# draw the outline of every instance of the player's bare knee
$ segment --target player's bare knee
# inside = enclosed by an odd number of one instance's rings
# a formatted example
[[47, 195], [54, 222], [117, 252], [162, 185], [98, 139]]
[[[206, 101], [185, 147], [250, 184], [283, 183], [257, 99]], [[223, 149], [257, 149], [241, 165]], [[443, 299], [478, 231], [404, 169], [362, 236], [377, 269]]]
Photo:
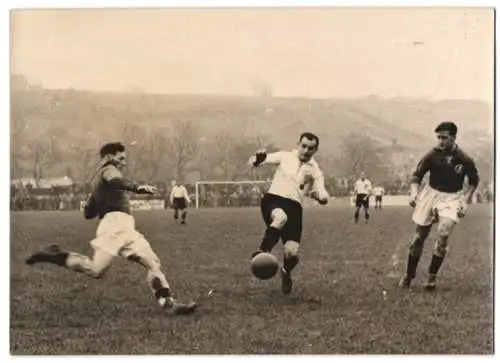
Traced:
[[455, 222], [449, 219], [443, 219], [439, 224], [437, 229], [437, 233], [440, 238], [448, 238], [450, 235], [453, 229]]
[[284, 254], [285, 258], [295, 257], [298, 256], [299, 248], [299, 243], [295, 241], [287, 241], [284, 245]]
[[448, 238], [440, 238], [435, 242], [434, 254], [441, 257], [445, 257], [449, 250], [448, 242]]
[[271, 226], [280, 229], [284, 227], [286, 223], [288, 218], [287, 215], [284, 210], [280, 208], [277, 208], [272, 211], [271, 215], [272, 221]]

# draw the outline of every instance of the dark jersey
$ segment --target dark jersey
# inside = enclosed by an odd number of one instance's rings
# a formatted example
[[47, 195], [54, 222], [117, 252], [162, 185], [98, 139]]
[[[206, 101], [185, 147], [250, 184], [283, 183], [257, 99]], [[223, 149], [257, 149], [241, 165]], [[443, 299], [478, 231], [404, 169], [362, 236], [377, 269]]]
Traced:
[[123, 212], [129, 214], [131, 213], [129, 197], [127, 191], [117, 189], [107, 182], [113, 177], [121, 177], [122, 173], [113, 165], [107, 165], [99, 170], [93, 180], [91, 186], [92, 190], [91, 193], [92, 199], [100, 219], [103, 218], [106, 213], [116, 211]]
[[478, 173], [473, 159], [456, 145], [450, 150], [443, 150], [434, 148], [423, 157], [418, 164], [412, 178], [412, 183], [416, 183], [420, 184], [426, 172], [430, 172], [429, 180], [429, 184], [432, 188], [442, 192], [455, 193], [462, 190], [465, 177], [467, 175], [470, 186], [478, 186], [479, 180]]

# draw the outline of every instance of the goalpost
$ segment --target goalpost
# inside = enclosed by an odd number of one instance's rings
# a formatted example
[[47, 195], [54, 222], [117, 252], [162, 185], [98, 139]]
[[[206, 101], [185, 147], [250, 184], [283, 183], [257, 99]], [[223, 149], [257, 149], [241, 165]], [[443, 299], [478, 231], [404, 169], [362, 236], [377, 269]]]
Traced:
[[204, 185], [215, 185], [213, 186], [220, 185], [263, 185], [271, 183], [269, 182], [271, 181], [257, 180], [245, 180], [241, 181], [199, 181], [195, 183], [195, 205], [196, 209], [200, 209], [200, 187]]

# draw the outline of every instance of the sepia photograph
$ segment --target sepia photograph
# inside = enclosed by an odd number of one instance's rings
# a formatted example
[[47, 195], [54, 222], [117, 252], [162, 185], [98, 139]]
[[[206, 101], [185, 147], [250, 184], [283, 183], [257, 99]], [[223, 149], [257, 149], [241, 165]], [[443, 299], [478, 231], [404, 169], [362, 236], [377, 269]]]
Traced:
[[486, 7], [284, 7], [30, 8], [10, 9], [10, 256], [10, 352], [11, 356], [196, 355], [494, 355], [495, 8]]

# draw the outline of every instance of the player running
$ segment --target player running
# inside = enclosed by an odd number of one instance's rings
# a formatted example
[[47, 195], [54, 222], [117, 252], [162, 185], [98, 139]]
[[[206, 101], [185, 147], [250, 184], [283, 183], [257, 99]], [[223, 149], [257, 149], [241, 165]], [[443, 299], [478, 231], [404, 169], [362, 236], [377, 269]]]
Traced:
[[[438, 237], [428, 270], [428, 279], [425, 285], [425, 290], [434, 290], [436, 286], [436, 276], [448, 251], [448, 241], [454, 227], [465, 214], [466, 208], [472, 201], [473, 195], [479, 183], [479, 178], [475, 163], [455, 142], [457, 133], [457, 126], [452, 122], [447, 121], [439, 124], [435, 130], [438, 141], [438, 145], [425, 155], [418, 164], [412, 178], [410, 204], [414, 209], [412, 218], [416, 226], [416, 233], [410, 246], [409, 250], [406, 273], [400, 281], [400, 287], [409, 288], [412, 280], [416, 275], [417, 267], [423, 251], [424, 243], [429, 234], [433, 223], [438, 223], [437, 231]], [[429, 183], [419, 192], [420, 184], [426, 172], [430, 173]], [[464, 181], [466, 175], [468, 179], [468, 189], [464, 190]]]
[[175, 179], [172, 183], [172, 189], [170, 195], [170, 202], [174, 209], [174, 220], [178, 220], [179, 216], [179, 211], [181, 211], [181, 224], [186, 224], [187, 212], [187, 207], [190, 202], [189, 196], [187, 190], [184, 185], [177, 185]]
[[280, 271], [282, 282], [282, 293], [287, 294], [291, 293], [293, 283], [291, 273], [299, 261], [298, 252], [302, 234], [302, 221], [303, 211], [302, 204], [304, 195], [308, 195], [323, 205], [328, 203], [329, 195], [324, 186], [324, 176], [313, 156], [317, 152], [319, 145], [319, 138], [314, 134], [307, 132], [300, 135], [298, 149], [291, 151], [281, 151], [269, 154], [263, 150], [259, 151], [249, 159], [249, 165], [256, 167], [262, 165], [269, 164], [277, 166], [271, 185], [261, 200], [261, 211], [263, 219], [267, 227], [259, 249], [252, 254], [252, 258], [262, 252], [270, 252], [277, 243], [280, 238], [284, 244], [284, 251], [283, 266]]
[[371, 181], [366, 178], [364, 172], [361, 172], [360, 177], [355, 183], [354, 185], [355, 205], [356, 209], [354, 215], [354, 219], [355, 223], [358, 223], [359, 216], [359, 212], [362, 206], [364, 209], [365, 219], [365, 223], [369, 223], [368, 222], [370, 216], [369, 213], [369, 199], [372, 189], [372, 185]]
[[135, 229], [135, 221], [131, 213], [130, 203], [127, 192], [132, 192], [142, 194], [152, 194], [156, 193], [156, 188], [148, 185], [139, 185], [135, 182], [123, 177], [121, 170], [126, 166], [126, 156], [125, 147], [121, 142], [105, 144], [100, 150], [102, 162], [93, 179], [91, 185], [92, 190], [84, 209], [84, 215], [86, 219], [92, 219], [99, 216], [100, 221], [97, 230], [95, 239], [90, 242], [94, 252], [92, 259], [79, 253], [62, 251], [56, 244], [51, 246], [30, 256], [26, 261], [29, 266], [38, 263], [51, 263], [88, 276], [96, 279], [101, 278], [110, 266], [114, 258], [119, 255], [129, 260], [140, 264], [146, 268], [148, 285], [161, 307], [175, 314], [188, 314], [193, 312], [197, 305], [193, 302], [186, 304], [177, 302], [172, 296], [170, 287], [162, 271], [159, 259], [144, 236]]
[[372, 193], [375, 197], [375, 209], [382, 209], [382, 205], [383, 197], [385, 194], [385, 189], [381, 186], [375, 186], [377, 187], [373, 188]]

